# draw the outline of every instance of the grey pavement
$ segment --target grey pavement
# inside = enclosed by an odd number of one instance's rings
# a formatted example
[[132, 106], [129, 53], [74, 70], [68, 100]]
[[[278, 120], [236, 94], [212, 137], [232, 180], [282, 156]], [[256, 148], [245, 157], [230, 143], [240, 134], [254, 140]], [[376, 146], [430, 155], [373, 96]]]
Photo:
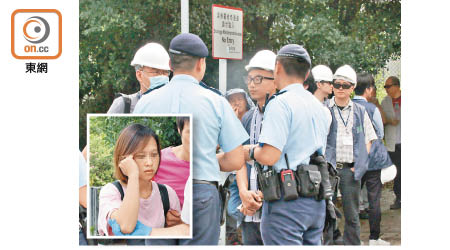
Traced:
[[[395, 201], [395, 196], [392, 190], [392, 183], [386, 183], [383, 187], [381, 199], [381, 208], [382, 212], [381, 227], [381, 234], [380, 238], [391, 243], [391, 245], [401, 245], [401, 209], [395, 210], [390, 210], [390, 205]], [[369, 220], [360, 220], [361, 226], [361, 231], [360, 236], [361, 240], [364, 245], [368, 245], [369, 239]], [[344, 226], [344, 221], [343, 219], [339, 221], [339, 227], [342, 233]]]

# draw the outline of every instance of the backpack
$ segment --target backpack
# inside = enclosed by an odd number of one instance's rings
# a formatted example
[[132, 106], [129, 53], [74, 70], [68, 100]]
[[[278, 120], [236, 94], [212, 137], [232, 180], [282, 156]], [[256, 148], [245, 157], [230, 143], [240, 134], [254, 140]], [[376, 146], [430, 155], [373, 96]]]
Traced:
[[127, 113], [131, 113], [131, 98], [127, 95], [122, 93], [118, 93], [115, 95], [117, 99], [117, 97], [122, 97], [124, 102], [124, 109], [122, 113], [129, 114]]
[[[170, 208], [170, 203], [166, 186], [162, 184], [157, 183], [161, 197], [162, 203], [163, 203], [164, 213], [164, 218], [165, 218]], [[123, 200], [124, 196], [124, 193], [119, 181], [117, 180], [112, 183], [119, 191], [121, 196], [121, 200]], [[166, 222], [165, 221], [165, 226], [167, 226]]]
[[[164, 218], [165, 218], [170, 208], [170, 203], [166, 186], [162, 184], [157, 183], [159, 189], [164, 210]], [[145, 239], [126, 239], [127, 246], [128, 245], [145, 245]], [[118, 190], [121, 196], [122, 201], [124, 197], [124, 193], [123, 189], [118, 180], [115, 181], [111, 183], [118, 189]], [[116, 242], [120, 242], [120, 240], [112, 239], [102, 239], [97, 242], [104, 244], [104, 245], [108, 245], [112, 244]], [[165, 226], [167, 226], [167, 224], [165, 221]]]

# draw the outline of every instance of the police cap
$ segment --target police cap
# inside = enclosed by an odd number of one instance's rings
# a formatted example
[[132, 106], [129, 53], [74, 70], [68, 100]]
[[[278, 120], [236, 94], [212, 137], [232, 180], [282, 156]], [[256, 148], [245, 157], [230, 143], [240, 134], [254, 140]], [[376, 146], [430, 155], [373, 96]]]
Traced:
[[205, 44], [200, 37], [194, 34], [188, 33], [183, 33], [174, 37], [170, 43], [169, 50], [170, 53], [184, 55], [182, 54], [200, 57], [208, 57], [208, 49]]
[[303, 47], [303, 46], [295, 44], [290, 44], [283, 46], [278, 52], [277, 57], [287, 57], [296, 58], [298, 61], [303, 62], [301, 61], [306, 62], [311, 66], [311, 60], [309, 55], [307, 51]]

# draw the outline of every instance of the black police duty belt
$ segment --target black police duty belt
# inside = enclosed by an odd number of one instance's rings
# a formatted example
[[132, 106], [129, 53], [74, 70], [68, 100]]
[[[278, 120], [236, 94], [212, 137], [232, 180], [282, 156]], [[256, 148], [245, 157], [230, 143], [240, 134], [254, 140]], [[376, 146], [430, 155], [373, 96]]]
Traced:
[[[299, 167], [303, 166], [302, 165], [298, 165], [296, 171], [293, 171], [294, 176], [297, 181], [297, 186], [301, 185], [299, 181], [300, 181], [300, 179], [298, 175]], [[257, 164], [258, 165], [257, 168], [259, 168], [258, 175], [258, 179], [259, 179], [263, 177], [259, 175], [261, 175], [265, 172], [267, 172], [263, 170], [263, 165]], [[280, 171], [281, 172], [276, 174], [278, 178], [279, 182], [278, 182], [280, 186], [279, 187], [281, 190], [282, 186], [282, 179], [281, 174], [283, 170], [287, 170], [285, 169], [283, 169]], [[256, 159], [254, 159], [254, 149], [253, 147], [250, 151], [250, 159], [254, 160], [256, 162], [257, 162]], [[311, 159], [318, 156], [319, 154], [316, 152], [310, 156], [310, 160]], [[273, 167], [268, 165], [269, 171], [273, 171]], [[304, 197], [299, 194], [298, 193], [299, 197]], [[287, 157], [286, 156], [286, 161], [288, 161]], [[321, 198], [317, 200], [322, 200], [322, 198]], [[306, 196], [309, 197], [311, 196]]]

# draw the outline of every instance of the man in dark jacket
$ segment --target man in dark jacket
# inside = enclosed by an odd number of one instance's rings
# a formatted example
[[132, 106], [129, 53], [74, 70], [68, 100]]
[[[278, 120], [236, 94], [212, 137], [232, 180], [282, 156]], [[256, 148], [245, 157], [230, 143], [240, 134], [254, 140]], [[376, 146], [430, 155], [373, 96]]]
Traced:
[[366, 185], [369, 204], [369, 222], [370, 228], [369, 245], [390, 245], [390, 243], [381, 239], [380, 236], [380, 229], [381, 215], [380, 200], [382, 191], [381, 174], [381, 169], [386, 168], [392, 165], [392, 162], [382, 141], [383, 135], [383, 124], [381, 114], [377, 107], [372, 103], [368, 102], [372, 96], [375, 89], [374, 79], [369, 73], [359, 73], [357, 76], [357, 86], [355, 89], [355, 96], [352, 101], [365, 107], [368, 114], [371, 120], [378, 138], [372, 142], [372, 146], [369, 155], [369, 163], [368, 170], [364, 175], [361, 181], [362, 186]]

